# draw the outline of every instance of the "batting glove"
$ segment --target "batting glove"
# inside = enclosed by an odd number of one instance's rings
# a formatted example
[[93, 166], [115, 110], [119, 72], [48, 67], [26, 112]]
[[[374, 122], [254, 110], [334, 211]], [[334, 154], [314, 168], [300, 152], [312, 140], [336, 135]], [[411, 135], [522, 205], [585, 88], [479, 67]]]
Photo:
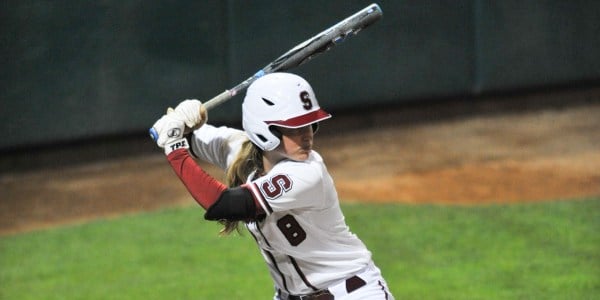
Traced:
[[183, 101], [173, 109], [169, 108], [167, 111], [167, 114], [174, 114], [176, 118], [180, 119], [185, 123], [186, 127], [184, 133], [184, 135], [195, 130], [199, 128], [206, 123], [207, 119], [207, 112], [203, 105], [201, 101], [194, 99], [188, 99]]
[[164, 148], [165, 154], [168, 155], [173, 151], [182, 148], [188, 149], [189, 147], [188, 141], [183, 137], [184, 135], [185, 124], [182, 120], [171, 114], [166, 114], [156, 121], [150, 130], [152, 138], [154, 139], [159, 147]]

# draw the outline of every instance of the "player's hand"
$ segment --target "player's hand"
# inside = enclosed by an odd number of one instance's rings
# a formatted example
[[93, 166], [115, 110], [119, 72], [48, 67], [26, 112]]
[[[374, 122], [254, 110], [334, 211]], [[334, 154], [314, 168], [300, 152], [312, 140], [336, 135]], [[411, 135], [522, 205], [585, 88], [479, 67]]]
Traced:
[[183, 101], [173, 109], [170, 108], [167, 110], [167, 114], [174, 114], [176, 118], [180, 119], [184, 122], [186, 126], [184, 134], [186, 134], [199, 128], [206, 123], [207, 119], [207, 111], [203, 105], [201, 101], [194, 99], [188, 99]]
[[150, 130], [152, 138], [156, 141], [157, 145], [165, 150], [165, 154], [168, 154], [173, 151], [180, 148], [189, 148], [187, 140], [183, 138], [185, 126], [185, 123], [179, 118], [172, 114], [166, 114], [156, 121]]

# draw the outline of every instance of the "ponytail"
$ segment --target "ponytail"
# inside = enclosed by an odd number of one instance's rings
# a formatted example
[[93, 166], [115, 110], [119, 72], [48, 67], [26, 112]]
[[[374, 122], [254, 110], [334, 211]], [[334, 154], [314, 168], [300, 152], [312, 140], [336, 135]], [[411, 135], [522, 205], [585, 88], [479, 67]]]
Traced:
[[[246, 183], [249, 175], [254, 171], [261, 173], [264, 171], [262, 156], [262, 151], [249, 140], [247, 140], [242, 145], [240, 152], [226, 172], [225, 177], [225, 184], [229, 187], [236, 187]], [[220, 223], [224, 225], [220, 232], [223, 235], [227, 235], [234, 231], [239, 231], [239, 221], [221, 220]]]

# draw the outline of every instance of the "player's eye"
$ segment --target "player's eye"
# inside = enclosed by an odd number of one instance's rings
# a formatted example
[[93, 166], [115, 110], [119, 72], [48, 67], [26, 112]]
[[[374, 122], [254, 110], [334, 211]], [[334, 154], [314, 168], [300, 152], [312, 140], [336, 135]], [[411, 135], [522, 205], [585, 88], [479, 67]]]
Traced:
[[299, 128], [281, 128], [280, 130], [283, 135], [290, 136], [296, 136], [303, 135], [311, 131], [312, 127], [310, 125]]

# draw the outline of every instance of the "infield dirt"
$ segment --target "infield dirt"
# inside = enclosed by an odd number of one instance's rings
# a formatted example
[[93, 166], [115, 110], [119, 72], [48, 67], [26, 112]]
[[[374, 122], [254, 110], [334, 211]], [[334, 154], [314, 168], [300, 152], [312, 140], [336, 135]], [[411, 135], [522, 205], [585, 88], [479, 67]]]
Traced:
[[[360, 112], [340, 113], [322, 124], [315, 147], [323, 156], [336, 183], [340, 199], [347, 202], [357, 201], [458, 204], [506, 203], [600, 196], [600, 88], [545, 92], [436, 103], [426, 105], [405, 105], [387, 109], [380, 108], [368, 113]], [[178, 205], [196, 205], [157, 148], [155, 152], [106, 160], [98, 160], [62, 167], [53, 166], [0, 174], [0, 235], [10, 234], [64, 224], [87, 221], [93, 218], [108, 217]], [[222, 179], [222, 172], [206, 164], [201, 164], [214, 176]]]

